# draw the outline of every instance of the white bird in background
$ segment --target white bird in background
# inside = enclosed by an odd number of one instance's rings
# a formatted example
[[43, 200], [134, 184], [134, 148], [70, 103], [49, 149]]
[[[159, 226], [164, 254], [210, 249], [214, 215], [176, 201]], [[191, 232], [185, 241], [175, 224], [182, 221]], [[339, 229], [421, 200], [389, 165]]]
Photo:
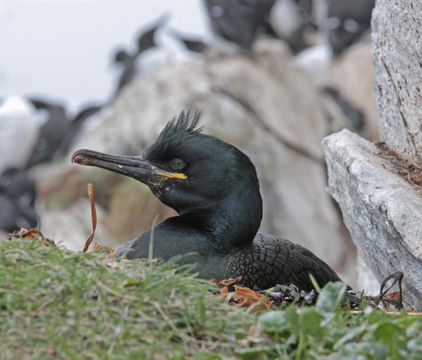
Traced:
[[299, 53], [295, 56], [293, 62], [296, 66], [300, 68], [308, 75], [318, 84], [322, 82], [325, 78], [326, 73], [332, 61], [333, 55], [333, 51], [330, 45], [327, 42], [323, 41], [321, 43], [311, 47], [307, 48]]
[[22, 97], [6, 97], [0, 105], [0, 174], [8, 167], [24, 168], [37, 140], [40, 128], [42, 124], [42, 117], [36, 111], [33, 105]]

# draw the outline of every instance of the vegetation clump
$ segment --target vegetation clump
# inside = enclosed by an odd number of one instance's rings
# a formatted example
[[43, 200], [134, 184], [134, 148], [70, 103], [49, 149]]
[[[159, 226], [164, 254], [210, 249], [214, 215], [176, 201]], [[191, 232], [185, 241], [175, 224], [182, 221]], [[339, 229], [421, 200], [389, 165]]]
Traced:
[[107, 251], [101, 248], [87, 253], [73, 253], [50, 245], [35, 236], [33, 240], [25, 239], [0, 242], [0, 359], [256, 359], [347, 359], [361, 357], [368, 359], [422, 359], [422, 317], [411, 316], [404, 311], [394, 316], [369, 308], [357, 313], [339, 308], [346, 290], [342, 283], [329, 284], [323, 289], [315, 307], [289, 306], [286, 311], [270, 310], [254, 312], [230, 306], [219, 299], [219, 289], [215, 284], [196, 278], [189, 266], [178, 266], [175, 259], [163, 264], [153, 259], [118, 263]]

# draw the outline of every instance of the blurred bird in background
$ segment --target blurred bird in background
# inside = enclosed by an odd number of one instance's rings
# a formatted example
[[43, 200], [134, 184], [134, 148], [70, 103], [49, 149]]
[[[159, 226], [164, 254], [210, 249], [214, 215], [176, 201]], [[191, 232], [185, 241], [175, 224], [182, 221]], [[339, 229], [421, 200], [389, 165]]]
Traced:
[[[34, 93], [29, 96], [13, 96], [6, 91], [1, 93], [3, 99], [0, 103], [0, 176], [4, 177], [0, 185], [0, 204], [4, 217], [0, 223], [0, 227], [8, 231], [14, 227], [34, 225], [36, 221], [36, 186], [30, 173], [39, 166], [57, 161], [70, 151], [74, 143], [94, 119], [118, 97], [123, 89], [140, 76], [145, 76], [152, 69], [164, 64], [188, 59], [193, 53], [200, 54], [229, 43], [231, 47], [244, 53], [253, 53], [256, 39], [264, 37], [285, 42], [295, 57], [294, 61], [308, 73], [314, 73], [329, 65], [333, 58], [341, 55], [368, 31], [375, 0], [198, 0], [197, 5], [202, 6], [204, 23], [208, 22], [209, 26], [205, 36], [171, 24], [174, 13], [166, 12], [145, 25], [140, 23], [140, 30], [131, 45], [110, 49], [117, 73], [109, 95], [100, 100], [84, 99], [87, 104], [71, 110], [65, 100], [57, 100], [57, 94]], [[364, 123], [362, 112], [351, 104], [338, 89], [330, 87], [322, 91], [338, 104], [350, 120], [355, 129], [361, 129]], [[13, 218], [23, 220], [19, 224], [7, 219], [9, 215]], [[90, 77], [86, 75], [80, 82], [89, 81]], [[0, 83], [5, 79], [0, 76]]]

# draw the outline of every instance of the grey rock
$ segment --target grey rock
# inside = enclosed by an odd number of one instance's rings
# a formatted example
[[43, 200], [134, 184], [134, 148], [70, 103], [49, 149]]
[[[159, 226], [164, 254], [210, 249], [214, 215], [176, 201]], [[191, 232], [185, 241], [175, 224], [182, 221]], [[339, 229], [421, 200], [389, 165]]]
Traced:
[[361, 256], [379, 281], [396, 271], [401, 271], [405, 274], [403, 282], [406, 302], [418, 310], [422, 310], [422, 196], [405, 180], [391, 171], [391, 164], [379, 155], [379, 150], [375, 145], [348, 131], [344, 130], [324, 139], [323, 144], [328, 166], [329, 182], [328, 191], [339, 204], [344, 217], [344, 221]]
[[361, 256], [357, 256], [357, 267], [359, 290], [364, 290], [365, 294], [375, 296], [379, 295], [380, 289], [380, 284], [371, 270], [362, 258]]
[[375, 77], [375, 93], [377, 109], [380, 115], [379, 127], [381, 140], [386, 142], [389, 147], [413, 160], [422, 161], [422, 133], [421, 129], [422, 111], [422, 39], [421, 35], [422, 23], [422, 2], [418, 0], [405, 0], [399, 1], [386, 0], [378, 1], [373, 13], [372, 24], [372, 31]]

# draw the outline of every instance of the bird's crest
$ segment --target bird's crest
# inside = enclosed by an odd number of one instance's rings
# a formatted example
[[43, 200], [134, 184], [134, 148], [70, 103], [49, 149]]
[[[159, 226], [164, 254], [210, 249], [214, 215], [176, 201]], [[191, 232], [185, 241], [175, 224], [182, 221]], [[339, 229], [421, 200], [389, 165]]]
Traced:
[[188, 135], [189, 136], [198, 134], [203, 130], [198, 125], [201, 113], [195, 109], [195, 111], [187, 110], [181, 112], [179, 116], [174, 118], [167, 123], [152, 146], [148, 149], [148, 153], [157, 155], [165, 153], [168, 146], [173, 146], [182, 145]]

